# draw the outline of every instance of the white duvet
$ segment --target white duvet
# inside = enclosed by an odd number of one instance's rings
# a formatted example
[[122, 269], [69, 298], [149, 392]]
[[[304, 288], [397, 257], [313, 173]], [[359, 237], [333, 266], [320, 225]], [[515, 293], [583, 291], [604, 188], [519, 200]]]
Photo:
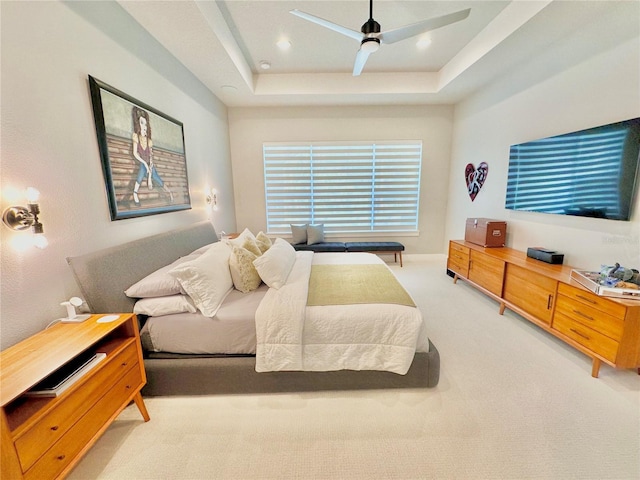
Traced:
[[279, 289], [269, 288], [256, 312], [256, 372], [287, 371], [379, 370], [406, 374], [417, 351], [428, 351], [428, 342], [421, 313], [417, 308], [401, 305], [381, 304], [322, 306], [306, 306], [311, 264], [344, 263], [373, 264], [377, 263], [384, 264], [376, 255], [365, 253], [318, 253], [298, 251], [295, 263], [285, 285]]

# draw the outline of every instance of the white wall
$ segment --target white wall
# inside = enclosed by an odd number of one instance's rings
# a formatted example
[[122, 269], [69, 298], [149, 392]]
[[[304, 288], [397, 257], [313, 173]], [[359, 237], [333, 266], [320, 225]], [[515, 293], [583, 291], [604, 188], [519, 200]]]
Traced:
[[[514, 88], [514, 84], [522, 82], [522, 73], [516, 73], [487, 88], [456, 107], [446, 235], [447, 239], [463, 238], [465, 219], [469, 217], [488, 217], [507, 221], [507, 245], [524, 251], [528, 246], [542, 246], [565, 253], [565, 264], [598, 271], [600, 265], [618, 262], [629, 268], [640, 268], [640, 195], [637, 196], [632, 220], [627, 222], [513, 211], [504, 209], [509, 148], [513, 144], [640, 116], [640, 38], [635, 38], [566, 69], [562, 73], [521, 89]], [[482, 161], [489, 163], [489, 174], [483, 189], [472, 203], [468, 197], [463, 173], [466, 163], [477, 164]]]
[[[238, 228], [248, 227], [253, 231], [266, 230], [266, 226], [262, 147], [263, 142], [305, 141], [390, 140], [423, 140], [423, 155], [419, 220], [420, 236], [397, 236], [375, 238], [381, 241], [401, 241], [409, 253], [441, 253], [444, 236], [445, 214], [445, 201], [447, 197], [453, 106], [395, 106], [391, 107], [235, 108], [229, 108], [229, 121], [231, 152], [234, 175], [235, 202]], [[351, 240], [355, 237], [340, 237], [340, 240]]]
[[[235, 223], [226, 108], [114, 2], [1, 2], [1, 113], [2, 209], [14, 204], [25, 205], [24, 199], [12, 194], [30, 185], [41, 191], [41, 220], [50, 243], [46, 250], [29, 249], [21, 253], [13, 247], [13, 241], [28, 234], [14, 232], [1, 224], [1, 276], [0, 307], [1, 347], [5, 348], [36, 332], [66, 313], [60, 302], [79, 292], [65, 258], [74, 256], [206, 219], [210, 213], [205, 209], [204, 188], [207, 183], [218, 188], [220, 208], [211, 221], [218, 230], [234, 231]], [[95, 131], [87, 80], [89, 74], [119, 89], [183, 123], [192, 210], [111, 222]]]

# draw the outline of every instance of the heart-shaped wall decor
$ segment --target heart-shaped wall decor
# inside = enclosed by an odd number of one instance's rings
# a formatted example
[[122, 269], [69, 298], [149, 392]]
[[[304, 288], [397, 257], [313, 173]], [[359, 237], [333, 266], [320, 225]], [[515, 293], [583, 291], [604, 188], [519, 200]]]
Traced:
[[465, 177], [468, 193], [473, 202], [483, 185], [488, 175], [488, 164], [482, 161], [476, 169], [472, 163], [467, 164], [465, 168]]

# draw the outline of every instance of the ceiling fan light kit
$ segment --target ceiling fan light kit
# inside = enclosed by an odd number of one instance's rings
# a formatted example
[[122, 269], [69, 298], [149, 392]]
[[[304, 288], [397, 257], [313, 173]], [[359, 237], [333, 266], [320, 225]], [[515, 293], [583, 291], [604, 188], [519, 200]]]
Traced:
[[382, 44], [392, 44], [457, 22], [465, 19], [469, 16], [470, 8], [449, 14], [425, 20], [384, 32], [381, 32], [380, 24], [373, 19], [373, 0], [370, 0], [370, 12], [369, 19], [361, 26], [361, 32], [356, 31], [304, 12], [297, 10], [290, 11], [291, 14], [359, 41], [361, 45], [356, 55], [353, 71], [353, 76], [358, 76], [362, 71], [370, 54], [376, 52]]

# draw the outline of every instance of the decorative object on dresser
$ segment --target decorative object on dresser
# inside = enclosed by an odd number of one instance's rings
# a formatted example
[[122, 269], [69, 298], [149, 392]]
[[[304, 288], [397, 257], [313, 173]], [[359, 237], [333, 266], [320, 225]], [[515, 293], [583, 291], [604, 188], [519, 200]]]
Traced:
[[541, 247], [529, 247], [527, 250], [527, 256], [550, 264], [562, 264], [564, 259], [564, 255], [555, 251], [551, 250]]
[[[85, 322], [73, 324], [57, 324], [1, 352], [0, 393], [2, 411], [1, 418], [1, 478], [35, 480], [65, 477], [128, 404], [134, 400], [145, 422], [150, 419], [140, 391], [146, 382], [136, 316], [126, 312], [110, 322], [101, 322], [102, 315], [94, 315]], [[35, 385], [40, 393], [45, 383], [56, 384], [58, 391], [47, 394], [30, 393]], [[91, 362], [94, 355], [98, 360], [90, 367], [85, 361]]]
[[501, 314], [508, 308], [585, 354], [592, 358], [592, 376], [597, 377], [602, 362], [617, 368], [640, 368], [640, 302], [632, 300], [599, 296], [588, 290], [572, 278], [573, 267], [543, 263], [530, 258], [523, 252], [508, 248], [485, 248], [466, 241], [452, 239], [449, 243], [447, 267], [454, 275], [454, 283], [461, 278], [498, 302]]
[[506, 239], [506, 222], [487, 218], [467, 218], [465, 228], [465, 240], [472, 243], [485, 247], [504, 247]]

